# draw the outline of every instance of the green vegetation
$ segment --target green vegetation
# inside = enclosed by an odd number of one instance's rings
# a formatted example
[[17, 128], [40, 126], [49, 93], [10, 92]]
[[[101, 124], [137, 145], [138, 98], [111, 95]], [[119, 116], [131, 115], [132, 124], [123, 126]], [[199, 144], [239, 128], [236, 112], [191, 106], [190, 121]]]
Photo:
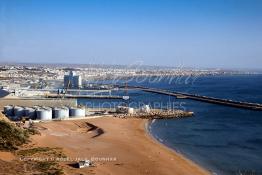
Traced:
[[[17, 165], [24, 167], [26, 166], [32, 174], [43, 175], [60, 175], [64, 174], [61, 167], [57, 161], [55, 159], [58, 158], [66, 158], [65, 154], [63, 153], [61, 148], [38, 147], [28, 149], [24, 149], [20, 147], [18, 151], [18, 147], [24, 144], [29, 142], [29, 135], [32, 134], [39, 134], [39, 132], [33, 127], [32, 127], [28, 129], [23, 129], [16, 126], [5, 120], [0, 120], [0, 150], [9, 151], [15, 151], [16, 155], [22, 157], [29, 157], [34, 158], [38, 157], [55, 158], [53, 159], [55, 160], [47, 161], [40, 161], [36, 160], [34, 161], [30, 160], [20, 161]], [[19, 170], [22, 172], [17, 174], [19, 174], [23, 173], [23, 170]], [[10, 167], [13, 163], [13, 161], [10, 165]]]
[[29, 127], [31, 128], [26, 129], [29, 134], [33, 135], [40, 134], [40, 132], [36, 129], [33, 127]]
[[60, 175], [64, 174], [62, 170], [59, 166], [57, 162], [51, 161], [46, 161], [42, 162], [38, 162], [34, 165], [34, 169], [42, 173], [39, 174], [44, 175]]
[[30, 156], [34, 155], [38, 153], [45, 153], [51, 150], [51, 148], [47, 147], [38, 147], [36, 148], [21, 150], [20, 149], [17, 153], [17, 155], [22, 156]]
[[25, 157], [34, 156], [38, 155], [39, 154], [44, 155], [48, 157], [57, 158], [66, 158], [66, 157], [65, 153], [64, 155], [61, 148], [57, 148], [41, 147], [37, 147], [35, 148], [20, 150], [17, 152], [17, 155]]
[[40, 175], [60, 175], [64, 174], [61, 168], [58, 163], [55, 159], [58, 158], [66, 158], [65, 153], [64, 155], [61, 148], [39, 147], [36, 147], [36, 148], [25, 149], [17, 151], [17, 155], [23, 157], [30, 157], [32, 158], [37, 157], [48, 158], [52, 158], [55, 160], [49, 161], [45, 160], [41, 161], [31, 161], [34, 170], [40, 172]]
[[15, 126], [8, 122], [3, 120], [0, 120], [0, 150], [5, 150], [12, 151], [17, 149], [17, 147], [22, 145], [23, 144], [28, 142], [29, 140], [29, 132], [26, 130], [24, 130]]

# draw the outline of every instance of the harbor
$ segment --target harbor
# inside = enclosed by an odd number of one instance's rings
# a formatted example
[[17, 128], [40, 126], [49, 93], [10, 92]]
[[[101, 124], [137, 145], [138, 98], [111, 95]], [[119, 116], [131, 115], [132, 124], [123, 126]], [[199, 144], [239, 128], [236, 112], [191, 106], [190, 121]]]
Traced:
[[153, 119], [175, 119], [187, 117], [192, 117], [194, 113], [189, 111], [185, 111], [176, 109], [171, 110], [161, 109], [152, 109], [147, 105], [137, 109], [129, 107], [122, 106], [118, 106], [115, 108], [88, 108], [84, 106], [64, 106], [60, 104], [60, 105], [49, 106], [37, 105], [32, 106], [28, 105], [19, 106], [7, 105], [3, 107], [2, 113], [11, 121], [18, 122], [27, 120], [34, 121], [50, 121], [74, 119], [81, 119], [98, 116], [98, 115], [106, 117], [115, 117], [124, 119], [129, 118], [135, 118], [146, 119], [150, 120]]
[[224, 99], [211, 97], [203, 96], [195, 94], [192, 94], [180, 92], [175, 92], [163, 89], [159, 89], [147, 87], [137, 86], [124, 86], [118, 85], [117, 87], [125, 89], [136, 90], [141, 90], [146, 92], [160, 94], [164, 95], [173, 96], [177, 98], [189, 99], [198, 101], [216, 104], [234, 107], [239, 108], [262, 111], [262, 104], [256, 103], [245, 102], [239, 101], [235, 101], [228, 99]]
[[[130, 107], [127, 102], [131, 99], [127, 94], [123, 96], [117, 95], [118, 92], [123, 90], [118, 87], [115, 87], [111, 84], [108, 85], [92, 84], [93, 89], [87, 89], [82, 87], [82, 80], [81, 76], [70, 70], [68, 73], [64, 75], [64, 88], [44, 88], [40, 89], [24, 88], [9, 89], [10, 96], [8, 95], [0, 101], [0, 107], [2, 107], [4, 113], [11, 121], [32, 120], [48, 121], [55, 120], [66, 120], [69, 118], [78, 118], [89, 117], [96, 114], [104, 115], [109, 114], [116, 117], [123, 118], [161, 119], [166, 119], [188, 117], [193, 116], [193, 112], [176, 109], [163, 109], [161, 108], [155, 109], [146, 104], [137, 108]], [[121, 105], [106, 109], [92, 109], [88, 110], [86, 105], [80, 106], [76, 101], [82, 99], [90, 100], [94, 99], [107, 100], [116, 99], [122, 101], [125, 106], [121, 106]], [[112, 90], [114, 90], [117, 94], [112, 95]]]
[[192, 117], [194, 114], [194, 112], [185, 111], [181, 110], [170, 110], [156, 109], [152, 109], [147, 113], [143, 112], [145, 113], [140, 112], [129, 114], [128, 113], [122, 114], [114, 114], [114, 117], [125, 118], [133, 118], [150, 119], [148, 120], [157, 119], [176, 119], [188, 117]]
[[122, 99], [126, 98], [124, 96], [110, 95], [75, 95], [71, 94], [59, 95], [55, 94], [52, 94], [44, 96], [47, 98], [66, 98], [81, 99]]
[[[250, 98], [246, 98], [242, 100], [229, 96], [220, 96], [224, 98], [215, 98], [208, 94], [202, 95], [201, 91], [195, 91], [195, 93], [185, 93], [175, 89], [170, 85], [163, 81], [153, 88], [148, 83], [141, 86], [106, 84], [93, 83], [88, 85], [80, 86], [80, 82], [72, 79], [73, 84], [67, 82], [58, 86], [48, 86], [40, 88], [36, 88], [28, 87], [9, 88], [9, 94], [4, 93], [0, 101], [0, 105], [4, 118], [16, 126], [21, 129], [37, 129], [43, 136], [33, 136], [34, 143], [39, 146], [61, 147], [67, 149], [66, 153], [68, 157], [81, 157], [82, 153], [90, 154], [89, 148], [92, 148], [94, 153], [98, 154], [100, 150], [97, 146], [102, 141], [101, 147], [107, 143], [111, 150], [110, 143], [118, 150], [114, 150], [112, 156], [116, 155], [121, 157], [115, 164], [105, 163], [110, 167], [110, 171], [115, 172], [116, 167], [120, 168], [129, 163], [136, 162], [142, 159], [148, 162], [148, 157], [140, 156], [141, 149], [137, 149], [131, 145], [136, 141], [136, 145], [138, 144], [142, 145], [147, 144], [142, 140], [136, 140], [146, 133], [150, 139], [154, 138], [152, 145], [159, 144], [157, 149], [161, 151], [161, 155], [151, 155], [154, 161], [158, 161], [163, 155], [163, 144], [173, 149], [179, 148], [182, 149], [185, 147], [175, 145], [177, 140], [181, 143], [188, 140], [186, 147], [198, 147], [198, 140], [201, 139], [201, 144], [206, 145], [205, 150], [209, 149], [209, 143], [205, 143], [205, 138], [199, 138], [204, 133], [209, 136], [212, 144], [218, 140], [222, 140], [233, 134], [230, 129], [239, 126], [229, 127], [230, 133], [221, 137], [219, 136], [220, 132], [213, 132], [217, 129], [222, 130], [234, 123], [235, 119], [229, 120], [231, 116], [226, 114], [231, 110], [233, 116], [234, 112], [239, 112], [237, 117], [239, 118], [253, 114], [260, 116], [259, 111], [261, 111], [261, 100], [256, 103], [249, 103]], [[104, 171], [105, 166], [94, 161], [94, 167], [90, 167], [71, 171], [71, 164], [75, 164], [79, 161], [70, 161], [62, 165], [66, 172], [73, 172], [86, 173], [92, 170], [96, 172]], [[216, 169], [210, 168], [200, 162], [200, 164], [205, 170], [197, 168], [194, 163], [186, 165], [202, 174], [209, 174], [209, 169], [217, 173]], [[122, 158], [130, 153], [130, 148], [139, 159], [133, 159], [129, 162], [129, 157], [126, 159]], [[173, 152], [169, 155], [178, 162], [183, 162], [184, 158], [180, 159]], [[153, 172], [158, 172], [161, 174], [169, 174], [163, 169], [154, 169]], [[212, 126], [215, 120], [217, 122], [224, 117], [224, 120], [220, 122], [218, 126]], [[117, 146], [128, 136], [124, 145]], [[184, 170], [178, 170], [178, 174], [185, 174]], [[95, 160], [89, 157], [80, 161]], [[244, 126], [249, 128], [248, 132], [252, 132], [252, 126]], [[72, 147], [73, 144], [78, 144], [77, 150]], [[188, 157], [198, 164], [198, 160]], [[203, 155], [207, 154], [204, 150], [200, 150]], [[197, 141], [191, 145], [192, 138]], [[146, 167], [153, 166], [149, 162], [146, 166]], [[168, 134], [172, 136], [171, 138], [165, 138]], [[199, 150], [197, 149], [193, 154], [198, 154]], [[175, 167], [172, 160], [169, 164]], [[145, 173], [151, 172], [148, 167]], [[85, 145], [79, 145], [78, 142], [85, 143]], [[74, 77], [81, 78], [77, 74], [72, 77]], [[254, 143], [248, 143], [250, 148]], [[167, 166], [159, 163], [158, 166]], [[189, 132], [188, 137], [184, 133]], [[166, 163], [169, 160], [163, 159]], [[141, 164], [138, 162], [135, 167]], [[211, 92], [213, 88], [207, 90]], [[220, 159], [222, 162], [227, 160]], [[256, 135], [254, 132], [252, 138]], [[144, 151], [150, 148], [146, 147]], [[230, 153], [235, 151], [231, 149]], [[245, 123], [250, 122], [248, 119]], [[132, 135], [126, 134], [130, 132]], [[81, 153], [77, 152], [79, 149]], [[58, 139], [61, 143], [57, 142]]]
[[45, 0], [0, 0], [0, 164], [0, 175], [262, 175], [262, 19], [262, 0], [170, 0], [164, 1], [134, 0], [130, 1], [112, 0], [67, 0], [63, 1]]
[[[130, 98], [127, 93], [128, 90], [140, 90], [146, 92], [164, 95], [173, 96], [179, 99], [187, 99], [209, 103], [240, 108], [245, 109], [262, 111], [262, 104], [256, 103], [252, 103], [244, 101], [238, 101], [230, 99], [218, 98], [207, 96], [182, 92], [174, 91], [163, 89], [149, 87], [129, 85], [126, 83], [123, 85], [112, 84], [114, 83], [108, 84], [101, 84], [97, 83], [93, 84], [87, 84], [83, 85], [82, 78], [81, 76], [77, 74], [73, 71], [68, 71], [64, 76], [63, 87], [55, 88], [42, 88], [38, 89], [28, 88], [21, 88], [9, 89], [8, 92], [14, 96], [20, 97], [45, 98], [53, 98], [62, 99], [66, 98], [75, 99], [120, 99], [127, 100]], [[120, 91], [125, 91], [127, 95], [116, 95]], [[112, 91], [116, 92], [112, 95]]]

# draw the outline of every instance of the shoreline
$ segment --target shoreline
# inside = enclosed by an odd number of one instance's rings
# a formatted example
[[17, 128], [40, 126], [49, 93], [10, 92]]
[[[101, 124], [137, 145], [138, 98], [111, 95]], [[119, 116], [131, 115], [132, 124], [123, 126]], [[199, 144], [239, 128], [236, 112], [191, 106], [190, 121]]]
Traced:
[[[62, 147], [68, 157], [86, 157], [90, 156], [97, 157], [114, 157], [118, 159], [114, 162], [95, 162], [96, 167], [79, 169], [70, 169], [67, 164], [62, 163], [63, 168], [67, 174], [83, 173], [84, 174], [90, 171], [94, 172], [97, 174], [105, 174], [109, 173], [118, 175], [127, 174], [125, 175], [142, 174], [165, 174], [169, 175], [178, 174], [184, 175], [191, 174], [199, 175], [212, 174], [190, 160], [177, 153], [165, 146], [160, 144], [153, 138], [149, 134], [144, 125], [149, 121], [145, 119], [122, 119], [111, 117], [104, 117], [100, 118], [92, 118], [84, 120], [66, 121], [56, 122], [40, 123], [36, 124], [47, 129], [41, 130], [41, 136], [34, 136], [33, 140], [36, 146]], [[76, 126], [84, 126], [83, 123], [88, 123], [93, 125], [98, 129], [91, 131], [85, 132], [86, 127], [79, 128]], [[98, 130], [100, 130], [100, 134], [98, 134]]]
[[179, 156], [187, 161], [191, 164], [195, 164], [198, 167], [204, 169], [207, 173], [212, 174], [213, 172], [200, 164], [190, 159], [190, 158], [174, 149], [168, 146], [161, 142], [156, 138], [153, 135], [150, 131], [149, 128], [150, 122], [153, 120], [147, 120], [145, 123], [145, 131], [148, 137], [154, 141], [154, 143], [159, 145], [162, 149], [166, 149], [174, 154], [178, 155]]

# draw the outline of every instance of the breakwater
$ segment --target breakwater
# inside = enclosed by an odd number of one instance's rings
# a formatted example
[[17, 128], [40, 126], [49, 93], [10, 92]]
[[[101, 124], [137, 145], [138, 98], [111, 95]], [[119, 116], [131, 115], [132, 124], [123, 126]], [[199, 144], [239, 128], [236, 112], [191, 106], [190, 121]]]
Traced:
[[211, 97], [203, 96], [195, 94], [192, 94], [180, 92], [171, 91], [162, 89], [153, 88], [138, 86], [118, 86], [118, 88], [130, 89], [141, 90], [145, 92], [167, 95], [171, 96], [175, 96], [177, 98], [182, 98], [200, 101], [210, 103], [228, 106], [247, 109], [253, 110], [257, 110], [262, 111], [262, 104], [245, 102], [241, 101], [234, 101], [230, 99], [224, 99]]

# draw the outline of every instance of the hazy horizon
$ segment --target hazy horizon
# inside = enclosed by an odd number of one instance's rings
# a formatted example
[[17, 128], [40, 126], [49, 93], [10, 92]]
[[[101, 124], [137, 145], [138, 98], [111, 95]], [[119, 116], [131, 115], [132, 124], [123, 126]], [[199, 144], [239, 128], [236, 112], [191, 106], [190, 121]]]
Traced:
[[51, 65], [61, 67], [75, 68], [80, 67], [91, 66], [96, 67], [94, 66], [101, 67], [119, 67], [136, 68], [134, 69], [150, 67], [152, 68], [156, 67], [162, 69], [160, 68], [167, 69], [182, 69], [180, 70], [186, 69], [190, 69], [195, 70], [199, 69], [206, 70], [204, 69], [211, 70], [215, 70], [215, 69], [227, 71], [252, 71], [260, 73], [262, 73], [262, 68], [232, 68], [212, 67], [190, 67], [179, 65], [175, 66], [171, 66], [165, 65], [167, 66], [159, 65], [150, 65], [142, 64], [138, 65], [132, 64], [107, 64], [91, 63], [93, 64], [87, 63], [78, 63], [80, 64], [74, 63], [58, 63], [38, 62], [4, 62], [0, 61], [0, 64], [9, 65], [20, 65], [25, 66], [23, 65], [30, 66], [40, 66]]
[[163, 1], [158, 0], [124, 1], [117, 0], [109, 1], [102, 0], [98, 1], [70, 0], [61, 1], [53, 0], [37, 1], [1, 0], [0, 5], [0, 62], [64, 64], [93, 64], [116, 65], [129, 65], [139, 63], [143, 65], [156, 66], [203, 68], [246, 69], [262, 69], [262, 0], [216, 0], [212, 1], [206, 0], [179, 0], [175, 1], [171, 0]]

